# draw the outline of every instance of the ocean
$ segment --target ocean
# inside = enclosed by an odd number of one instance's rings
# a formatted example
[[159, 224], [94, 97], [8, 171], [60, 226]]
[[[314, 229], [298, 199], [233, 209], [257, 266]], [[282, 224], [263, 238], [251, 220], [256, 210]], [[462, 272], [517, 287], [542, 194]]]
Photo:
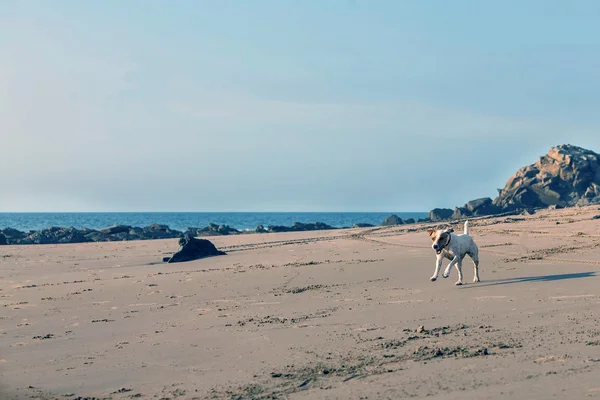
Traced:
[[321, 222], [334, 227], [350, 227], [357, 223], [366, 223], [374, 225], [378, 225], [391, 214], [395, 214], [404, 219], [412, 218], [416, 219], [426, 217], [428, 213], [424, 212], [278, 212], [224, 212], [220, 213], [198, 212], [128, 212], [118, 213], [109, 212], [105, 213], [0, 213], [0, 230], [9, 227], [22, 231], [39, 230], [51, 226], [99, 229], [118, 224], [143, 227], [155, 223], [168, 225], [170, 228], [183, 231], [190, 227], [204, 227], [211, 223], [222, 225], [228, 225], [239, 230], [253, 230], [260, 224], [264, 226], [279, 225], [289, 226], [295, 222], [308, 223]]

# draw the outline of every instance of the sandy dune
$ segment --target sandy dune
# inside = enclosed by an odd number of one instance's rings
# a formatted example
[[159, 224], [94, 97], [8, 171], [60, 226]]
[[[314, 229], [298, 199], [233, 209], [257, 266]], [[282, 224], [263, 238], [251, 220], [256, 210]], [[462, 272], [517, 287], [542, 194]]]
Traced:
[[[471, 231], [481, 249], [481, 283], [455, 287], [456, 270], [448, 280], [429, 281], [435, 263], [429, 239], [421, 226], [290, 234], [249, 235], [213, 238], [213, 242], [229, 255], [180, 264], [156, 263], [177, 248], [176, 240], [36, 246], [0, 247], [0, 399], [56, 398], [241, 399], [283, 398], [364, 399], [423, 397], [450, 399], [526, 398], [531, 399], [600, 397], [600, 220], [594, 220], [598, 207], [539, 212], [536, 216], [473, 220]], [[464, 270], [467, 283], [473, 278], [471, 263], [465, 262]]]

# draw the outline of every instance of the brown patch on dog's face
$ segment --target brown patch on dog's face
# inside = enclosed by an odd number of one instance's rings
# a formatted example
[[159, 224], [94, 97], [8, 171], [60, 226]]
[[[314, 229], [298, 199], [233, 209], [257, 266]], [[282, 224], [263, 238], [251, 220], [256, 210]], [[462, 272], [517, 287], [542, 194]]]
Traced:
[[434, 231], [433, 234], [430, 233], [433, 242], [432, 247], [436, 252], [436, 254], [440, 254], [445, 246], [447, 245], [450, 233], [447, 231], [443, 231], [439, 230], [441, 231]]
[[431, 228], [427, 230], [427, 231], [429, 235], [432, 239], [436, 239], [435, 238], [437, 234], [437, 231], [435, 229], [431, 229]]

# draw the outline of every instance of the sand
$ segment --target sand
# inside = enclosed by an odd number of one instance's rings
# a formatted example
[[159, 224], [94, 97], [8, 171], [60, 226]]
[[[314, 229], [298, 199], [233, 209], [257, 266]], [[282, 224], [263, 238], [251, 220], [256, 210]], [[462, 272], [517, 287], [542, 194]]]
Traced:
[[435, 258], [423, 225], [321, 232], [251, 235], [210, 238], [229, 255], [178, 264], [160, 264], [162, 257], [177, 250], [177, 240], [0, 247], [0, 399], [73, 399], [89, 397], [112, 399], [272, 399], [394, 399], [426, 396], [433, 399], [560, 398], [600, 398], [600, 220], [593, 220], [599, 207], [544, 211], [532, 216], [506, 217], [471, 221], [471, 232], [481, 250], [481, 283], [472, 284], [472, 263], [464, 262], [465, 286], [455, 287], [456, 271], [447, 279], [430, 282]]

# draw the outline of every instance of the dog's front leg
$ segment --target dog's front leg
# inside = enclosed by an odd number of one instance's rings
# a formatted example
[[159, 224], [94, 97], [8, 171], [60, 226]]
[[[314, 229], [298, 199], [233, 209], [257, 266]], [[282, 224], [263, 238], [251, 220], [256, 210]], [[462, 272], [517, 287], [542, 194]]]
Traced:
[[443, 255], [441, 254], [439, 255], [437, 255], [436, 262], [435, 270], [433, 276], [429, 279], [432, 281], [436, 281], [438, 277], [442, 265]]
[[455, 256], [448, 265], [445, 270], [442, 276], [445, 278], [448, 278], [452, 267], [458, 262], [459, 262], [459, 257], [457, 256]]

